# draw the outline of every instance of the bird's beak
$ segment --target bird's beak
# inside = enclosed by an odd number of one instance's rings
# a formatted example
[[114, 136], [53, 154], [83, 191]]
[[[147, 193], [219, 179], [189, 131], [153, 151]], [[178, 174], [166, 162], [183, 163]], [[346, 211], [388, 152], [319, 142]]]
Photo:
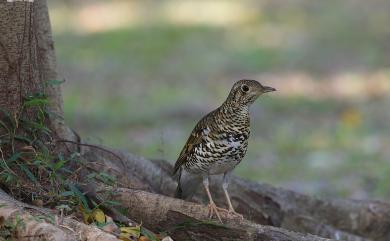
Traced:
[[264, 86], [262, 88], [262, 92], [264, 93], [276, 91], [276, 89], [272, 87]]

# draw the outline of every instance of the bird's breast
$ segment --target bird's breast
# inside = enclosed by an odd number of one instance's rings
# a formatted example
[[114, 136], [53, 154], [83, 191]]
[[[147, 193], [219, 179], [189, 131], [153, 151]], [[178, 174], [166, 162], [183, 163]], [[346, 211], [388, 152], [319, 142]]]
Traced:
[[187, 163], [189, 164], [192, 163], [191, 168], [193, 172], [206, 172], [209, 174], [220, 174], [231, 170], [241, 161], [244, 156], [247, 149], [248, 139], [249, 134], [245, 133], [221, 133], [217, 135], [209, 135], [194, 149], [194, 153], [189, 158], [193, 160]]

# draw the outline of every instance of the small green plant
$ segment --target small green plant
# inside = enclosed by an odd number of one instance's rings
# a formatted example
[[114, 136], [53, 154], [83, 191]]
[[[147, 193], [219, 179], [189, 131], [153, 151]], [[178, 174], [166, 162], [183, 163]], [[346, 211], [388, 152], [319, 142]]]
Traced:
[[[104, 187], [104, 198], [88, 198], [83, 191], [85, 185], [99, 183], [112, 188], [116, 185], [116, 179], [106, 172], [102, 171], [96, 172], [87, 167], [88, 164], [79, 153], [69, 151], [65, 153], [60, 151], [59, 143], [68, 142], [73, 143], [72, 141], [58, 140], [55, 135], [48, 127], [50, 123], [50, 113], [47, 107], [49, 103], [46, 95], [38, 93], [25, 98], [20, 110], [15, 114], [0, 108], [0, 184], [2, 188], [14, 197], [22, 201], [45, 207], [55, 208], [60, 216], [74, 214], [88, 224], [92, 223], [99, 227], [112, 224], [113, 220], [106, 215], [103, 210], [119, 206], [119, 203], [109, 200], [114, 194], [111, 188]], [[51, 223], [56, 223], [53, 215], [34, 217], [38, 220], [45, 220]], [[12, 239], [12, 226], [7, 225], [3, 231]], [[61, 82], [53, 81], [48, 84], [57, 84]], [[95, 146], [86, 144], [74, 143], [80, 145]], [[147, 233], [146, 229], [141, 233]], [[157, 240], [156, 237], [150, 240]]]
[[[25, 98], [19, 111], [12, 113], [0, 108], [0, 183], [3, 189], [19, 200], [51, 207], [60, 207], [62, 212], [69, 212], [79, 205], [89, 208], [89, 204], [83, 193], [74, 185], [81, 180], [80, 173], [83, 164], [78, 153], [66, 153], [58, 152], [56, 148], [55, 135], [48, 127], [49, 113], [47, 106], [49, 102], [47, 96], [42, 93], [36, 93]], [[108, 174], [101, 173], [95, 175], [90, 181], [98, 179], [104, 182], [115, 182]], [[61, 82], [52, 80], [54, 81], [48, 81], [46, 86], [59, 84]]]
[[26, 225], [25, 224], [22, 218], [18, 215], [17, 214], [14, 220], [5, 220], [4, 217], [0, 217], [0, 237], [4, 238], [6, 240], [15, 240], [13, 239], [17, 237], [17, 228], [22, 228]]

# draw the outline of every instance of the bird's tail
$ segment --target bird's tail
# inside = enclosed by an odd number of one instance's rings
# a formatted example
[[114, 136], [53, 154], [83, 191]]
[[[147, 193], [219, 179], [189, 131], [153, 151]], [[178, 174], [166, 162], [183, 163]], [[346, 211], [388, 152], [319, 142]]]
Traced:
[[175, 195], [174, 197], [176, 198], [183, 199], [182, 194], [181, 179], [182, 168], [181, 167], [178, 171], [178, 184], [176, 190]]
[[198, 187], [201, 183], [202, 179], [200, 175], [197, 175], [191, 174], [181, 168], [178, 171], [178, 186], [177, 186], [175, 194], [175, 198], [186, 199], [190, 199], [195, 193]]

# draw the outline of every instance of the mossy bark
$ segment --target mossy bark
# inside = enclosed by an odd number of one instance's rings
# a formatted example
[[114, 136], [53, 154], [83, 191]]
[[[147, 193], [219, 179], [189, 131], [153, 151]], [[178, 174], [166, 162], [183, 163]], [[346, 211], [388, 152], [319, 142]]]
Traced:
[[[21, 2], [19, 1], [11, 3], [4, 1], [0, 1], [0, 108], [10, 113], [15, 117], [19, 116], [25, 99], [36, 94], [44, 94], [48, 96], [49, 100], [47, 124], [57, 138], [66, 139], [74, 139], [73, 134], [65, 124], [63, 118], [63, 105], [60, 86], [47, 84], [53, 80], [58, 80], [56, 68], [56, 60], [47, 5], [45, 0], [30, 2]], [[22, 114], [34, 116], [34, 113], [30, 112]]]

